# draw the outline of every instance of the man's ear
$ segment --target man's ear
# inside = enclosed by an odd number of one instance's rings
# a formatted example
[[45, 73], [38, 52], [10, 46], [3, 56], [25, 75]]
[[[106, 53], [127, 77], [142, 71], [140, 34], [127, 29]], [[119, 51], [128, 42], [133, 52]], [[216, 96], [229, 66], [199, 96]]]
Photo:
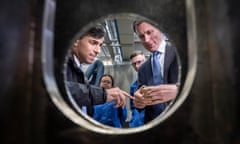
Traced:
[[79, 40], [76, 40], [73, 45], [75, 47], [77, 47], [78, 46]]

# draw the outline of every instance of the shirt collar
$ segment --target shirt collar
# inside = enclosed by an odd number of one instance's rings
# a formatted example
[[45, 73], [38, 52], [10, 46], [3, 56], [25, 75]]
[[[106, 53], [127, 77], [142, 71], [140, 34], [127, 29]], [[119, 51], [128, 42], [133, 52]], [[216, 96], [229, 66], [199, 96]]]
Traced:
[[74, 61], [77, 65], [79, 68], [81, 64], [80, 63], [77, 57], [75, 56], [77, 55], [73, 55], [74, 59]]
[[158, 51], [163, 54], [164, 52], [165, 54], [166, 42], [166, 41], [162, 39], [162, 41], [157, 50]]

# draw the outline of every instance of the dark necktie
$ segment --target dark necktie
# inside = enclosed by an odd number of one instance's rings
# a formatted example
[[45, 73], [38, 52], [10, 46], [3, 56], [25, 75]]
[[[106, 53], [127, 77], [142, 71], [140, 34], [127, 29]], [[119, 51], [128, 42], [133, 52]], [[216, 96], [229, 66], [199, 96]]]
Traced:
[[161, 66], [159, 60], [159, 55], [162, 54], [158, 51], [155, 51], [153, 54], [152, 68], [153, 76], [153, 85], [158, 85], [163, 83], [163, 79], [161, 73]]
[[[81, 108], [83, 112], [83, 113], [87, 114], [87, 107], [86, 106], [82, 106], [82, 108]], [[82, 65], [80, 63], [79, 68], [82, 72], [83, 70], [82, 69]]]
[[[157, 51], [156, 50], [153, 54], [152, 67], [153, 81], [153, 85], [159, 85], [163, 83], [163, 78], [161, 72], [161, 66], [159, 60], [159, 56], [161, 53]], [[147, 106], [146, 108], [145, 117], [145, 121], [144, 119], [145, 123], [146, 123], [154, 119], [155, 118], [166, 108], [167, 104], [168, 103], [161, 103], [159, 104], [154, 105], [150, 106]]]

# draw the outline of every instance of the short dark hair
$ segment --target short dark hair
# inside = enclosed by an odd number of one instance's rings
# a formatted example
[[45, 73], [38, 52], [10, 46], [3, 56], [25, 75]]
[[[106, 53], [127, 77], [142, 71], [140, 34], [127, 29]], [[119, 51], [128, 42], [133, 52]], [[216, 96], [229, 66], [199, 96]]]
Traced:
[[153, 26], [157, 28], [158, 28], [157, 24], [155, 24], [155, 23], [150, 21], [150, 20], [145, 19], [141, 19], [139, 20], [135, 20], [132, 24], [133, 31], [137, 34], [136, 27], [137, 26], [144, 22], [145, 22], [152, 25]]
[[110, 78], [112, 82], [112, 87], [114, 87], [114, 79], [112, 75], [108, 74], [105, 74], [101, 76], [99, 83], [100, 84], [103, 77], [110, 77]]
[[130, 60], [134, 57], [138, 55], [144, 55], [142, 51], [138, 50], [134, 51], [130, 56]]
[[104, 37], [106, 32], [105, 31], [104, 27], [101, 25], [99, 24], [95, 26], [88, 29], [84, 32], [83, 33], [80, 37], [80, 39], [83, 38], [83, 37], [88, 35], [93, 37], [96, 38], [103, 38]]

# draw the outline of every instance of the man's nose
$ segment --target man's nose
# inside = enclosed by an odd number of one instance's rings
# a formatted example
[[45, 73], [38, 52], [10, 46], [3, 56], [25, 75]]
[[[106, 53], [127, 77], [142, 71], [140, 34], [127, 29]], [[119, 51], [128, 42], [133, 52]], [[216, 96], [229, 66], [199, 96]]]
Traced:
[[94, 50], [95, 52], [95, 53], [99, 54], [101, 51], [101, 46], [96, 46]]
[[148, 35], [144, 35], [144, 42], [148, 42], [150, 40], [150, 36]]
[[140, 65], [141, 64], [137, 64], [135, 65], [136, 69], [139, 69]]

